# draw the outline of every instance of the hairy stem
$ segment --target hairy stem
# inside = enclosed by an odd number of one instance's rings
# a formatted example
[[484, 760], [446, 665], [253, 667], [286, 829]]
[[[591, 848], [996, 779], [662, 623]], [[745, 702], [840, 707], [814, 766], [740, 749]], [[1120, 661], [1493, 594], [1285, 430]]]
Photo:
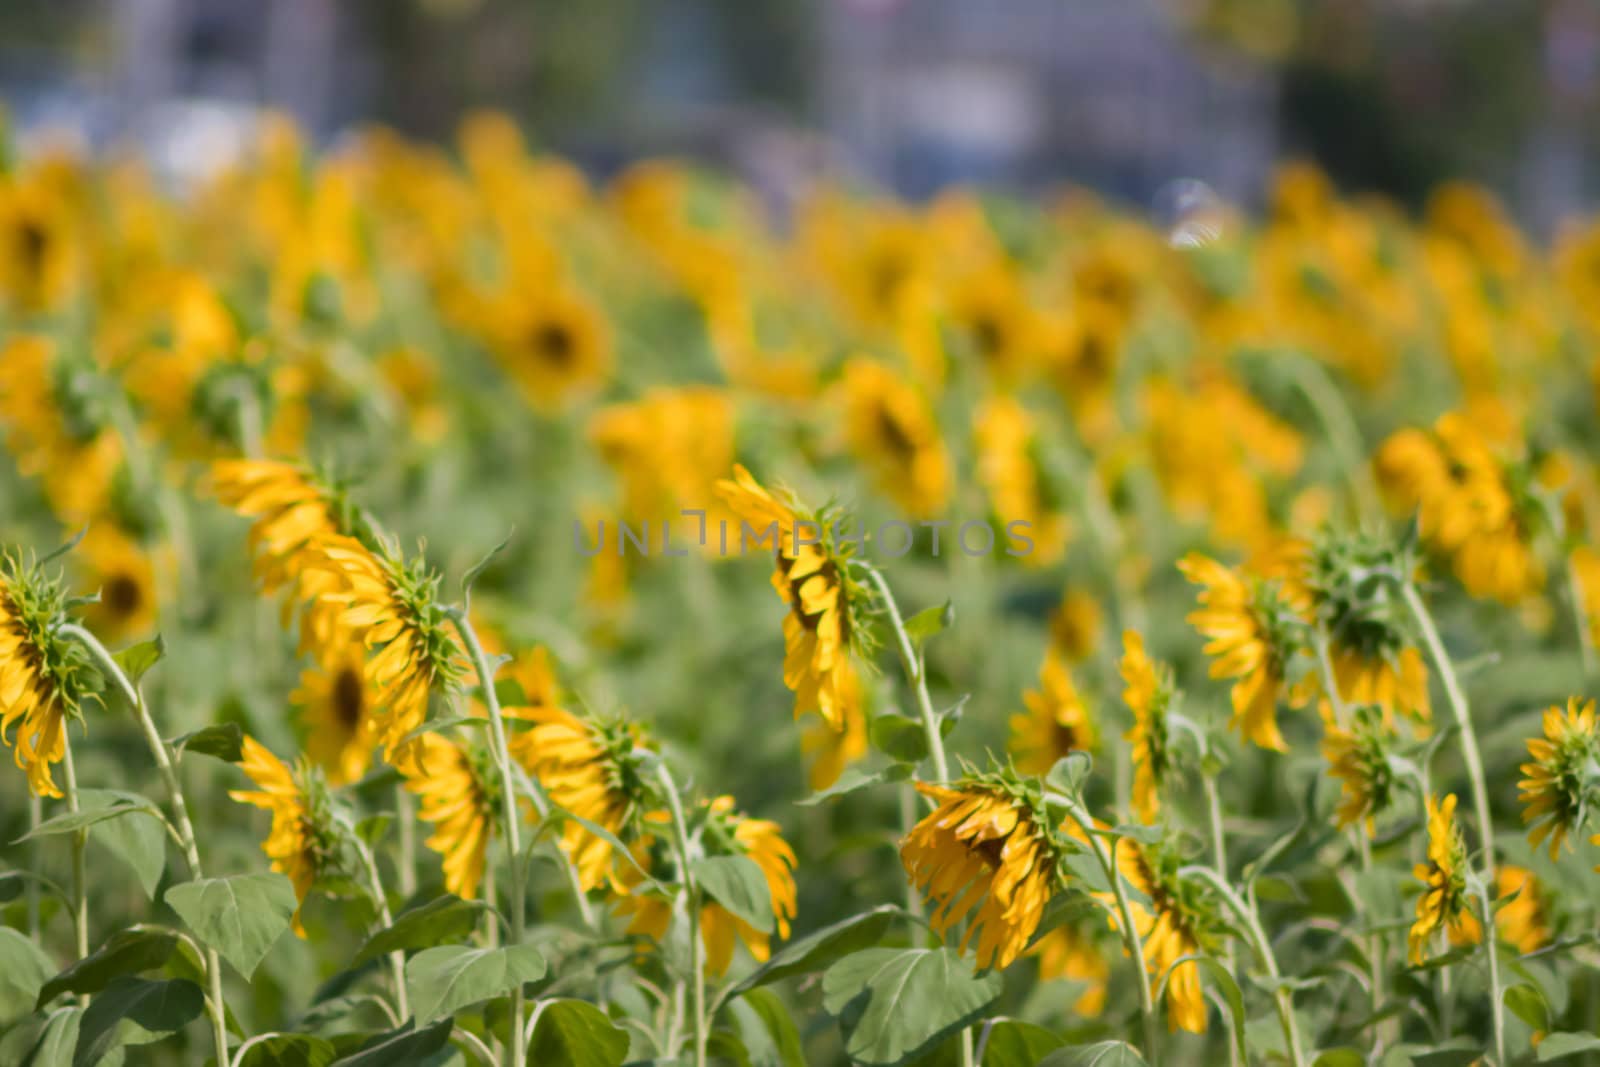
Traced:
[[687, 824], [676, 785], [664, 760], [657, 764], [658, 774], [670, 809], [674, 836], [673, 841], [679, 864], [680, 876], [684, 887], [691, 961], [692, 1029], [695, 1052], [694, 1067], [706, 1067], [708, 1024], [705, 1009], [705, 956], [699, 929], [700, 902], [698, 888], [694, 880]]

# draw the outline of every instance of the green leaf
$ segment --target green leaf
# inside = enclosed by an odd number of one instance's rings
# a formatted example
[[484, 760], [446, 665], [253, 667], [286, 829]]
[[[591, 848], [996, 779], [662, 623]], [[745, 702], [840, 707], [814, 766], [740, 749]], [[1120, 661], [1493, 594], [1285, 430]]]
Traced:
[[308, 1034], [281, 1033], [259, 1040], [248, 1049], [239, 1063], [239, 1067], [328, 1067], [338, 1055], [334, 1045], [324, 1038]]
[[134, 645], [117, 653], [113, 657], [132, 683], [137, 686], [144, 675], [164, 657], [166, 649], [163, 637], [157, 634], [154, 638]]
[[240, 724], [229, 722], [209, 726], [183, 734], [168, 743], [178, 752], [188, 751], [208, 756], [230, 763], [238, 763], [242, 758], [243, 731]]
[[14, 842], [15, 844], [32, 839], [80, 831], [101, 822], [132, 813], [140, 813], [160, 821], [161, 816], [158, 810], [146, 800], [142, 804], [130, 802], [119, 803], [92, 811], [84, 810], [62, 814], [44, 821]]
[[39, 991], [56, 971], [56, 966], [37, 944], [19, 931], [8, 927], [0, 927], [0, 1028], [7, 1026], [34, 1011]]
[[[154, 818], [127, 819], [114, 825], [98, 825], [90, 830], [90, 840], [109, 852], [133, 871], [147, 897], [152, 901], [166, 868], [166, 832], [164, 819]], [[95, 789], [81, 789], [79, 796], [81, 809], [90, 810], [132, 804], [151, 805], [148, 800], [137, 794], [117, 790]]]
[[1478, 1062], [1483, 1057], [1485, 1049], [1466, 1038], [1458, 1038], [1433, 1047], [1429, 1051], [1413, 1054], [1411, 1062], [1414, 1067], [1467, 1067]]
[[1034, 1067], [1050, 1053], [1064, 1046], [1064, 1039], [1046, 1028], [1014, 1019], [1000, 1019], [993, 1022], [989, 1029], [980, 1067]]
[[918, 612], [904, 621], [905, 634], [914, 642], [919, 643], [938, 634], [953, 624], [954, 611], [952, 602], [947, 599], [943, 604], [930, 607]]
[[1093, 769], [1093, 758], [1088, 752], [1074, 751], [1060, 759], [1052, 766], [1045, 778], [1046, 788], [1070, 797], [1080, 797], [1083, 789]]
[[160, 930], [133, 928], [113, 934], [100, 948], [66, 968], [43, 985], [38, 995], [37, 1006], [42, 1007], [61, 993], [97, 993], [118, 977], [135, 974], [162, 967], [171, 956], [178, 942], [176, 934]]
[[806, 1067], [806, 1061], [797, 1027], [781, 999], [769, 989], [755, 989], [746, 993], [741, 1000], [759, 1020], [771, 1045], [771, 1052], [767, 1059], [776, 1067]]
[[841, 959], [824, 973], [822, 984], [825, 1010], [839, 1018], [846, 1032], [846, 1052], [853, 1060], [870, 1065], [902, 1064], [934, 1048], [943, 1039], [975, 1021], [1002, 990], [1001, 975], [992, 971], [976, 977], [969, 962], [950, 949], [920, 949], [870, 948]]
[[833, 785], [795, 802], [799, 806], [813, 806], [884, 782], [901, 782], [910, 778], [914, 770], [913, 765], [897, 762], [884, 769], [868, 772], [855, 767], [846, 767]]
[[546, 971], [546, 961], [533, 946], [519, 945], [493, 949], [470, 948], [464, 945], [447, 945], [424, 950], [409, 961], [405, 969], [412, 1010], [418, 1019], [432, 1020], [451, 1015], [463, 1007], [508, 994], [523, 984], [541, 979]]
[[397, 1064], [412, 1064], [421, 1062], [446, 1047], [455, 1023], [447, 1017], [422, 1029], [413, 1029], [409, 1026], [372, 1037], [354, 1052], [335, 1061], [332, 1067], [392, 1067]]
[[1326, 1050], [1320, 1053], [1313, 1062], [1312, 1067], [1365, 1067], [1367, 1060], [1365, 1055], [1357, 1049], [1345, 1047]]
[[75, 1052], [79, 1039], [84, 1010], [76, 1007], [55, 1010], [49, 1017], [43, 1031], [26, 1062], [29, 1067], [72, 1067]]
[[473, 586], [478, 578], [483, 572], [508, 545], [515, 534], [515, 530], [511, 529], [499, 543], [492, 548], [471, 567], [464, 574], [461, 580], [461, 589], [464, 601], [470, 604], [470, 597]]
[[1546, 1062], [1585, 1052], [1600, 1051], [1600, 1035], [1571, 1032], [1554, 1032], [1546, 1034], [1537, 1049], [1538, 1062]]
[[1136, 1049], [1124, 1042], [1118, 1041], [1106, 1041], [1093, 1044], [1072, 1046], [1060, 1049], [1039, 1061], [1038, 1067], [1145, 1067], [1146, 1062]]
[[926, 758], [929, 752], [926, 732], [922, 724], [916, 720], [894, 714], [884, 714], [872, 720], [869, 733], [873, 746], [893, 759], [907, 763], [916, 764]]
[[1521, 983], [1506, 989], [1503, 995], [1506, 1006], [1520, 1019], [1535, 1031], [1548, 1032], [1552, 1027], [1549, 1006], [1542, 992], [1533, 984]]
[[353, 958], [352, 965], [358, 965], [393, 951], [413, 951], [462, 940], [475, 928], [488, 905], [481, 901], [469, 901], [447, 894], [404, 912], [389, 926], [371, 936]]
[[713, 856], [696, 861], [690, 866], [695, 883], [732, 914], [762, 933], [771, 933], [774, 923], [770, 890], [761, 868], [747, 856]]
[[74, 1062], [75, 1067], [99, 1064], [110, 1050], [117, 1047], [153, 1043], [184, 1027], [204, 1011], [204, 996], [199, 986], [185, 980], [152, 981], [125, 976], [113, 980], [90, 1004], [83, 1014]]
[[528, 1050], [528, 1063], [558, 1067], [618, 1067], [627, 1056], [630, 1042], [626, 1031], [615, 1025], [607, 1015], [593, 1004], [573, 999], [559, 999], [546, 1004], [539, 1015]]
[[811, 973], [826, 968], [840, 958], [879, 942], [895, 917], [902, 913], [895, 905], [882, 905], [875, 909], [855, 915], [791, 941], [736, 986], [730, 995], [737, 995], [793, 975]]
[[195, 881], [170, 887], [163, 898], [204, 944], [217, 950], [247, 980], [278, 938], [288, 929], [297, 903], [293, 887], [287, 878], [278, 873], [261, 873]]
[[1246, 1014], [1241, 991], [1234, 977], [1222, 963], [1214, 958], [1201, 956], [1194, 959], [1207, 973], [1222, 993], [1230, 1009], [1233, 1034], [1241, 1062], [1248, 1062], [1245, 1037]]

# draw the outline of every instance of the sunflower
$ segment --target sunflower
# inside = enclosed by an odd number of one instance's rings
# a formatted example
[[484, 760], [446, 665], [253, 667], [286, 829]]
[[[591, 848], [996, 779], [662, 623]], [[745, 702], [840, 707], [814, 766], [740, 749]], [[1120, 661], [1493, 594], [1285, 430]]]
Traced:
[[1342, 828], [1361, 820], [1369, 837], [1375, 835], [1375, 817], [1392, 804], [1396, 784], [1388, 756], [1395, 734], [1375, 705], [1365, 704], [1355, 708], [1352, 724], [1346, 727], [1334, 722], [1330, 714], [1325, 720], [1326, 732], [1321, 746], [1322, 752], [1329, 765], [1328, 775], [1341, 781], [1341, 801], [1337, 810], [1338, 825]]
[[1055, 562], [1064, 553], [1070, 534], [1070, 523], [1053, 498], [1044, 472], [1035, 457], [1036, 433], [1031, 415], [1015, 398], [1001, 395], [984, 402], [976, 417], [975, 434], [979, 480], [989, 495], [991, 509], [1003, 527], [1015, 522], [1025, 522], [1034, 547], [1021, 558], [1029, 565], [1042, 566]]
[[911, 883], [921, 891], [931, 907], [929, 921], [940, 936], [964, 919], [971, 918], [961, 944], [962, 952], [976, 935], [978, 966], [1005, 968], [1023, 952], [1039, 923], [1046, 905], [1063, 882], [1060, 865], [1064, 849], [1047, 823], [1037, 817], [1027, 795], [997, 777], [971, 777], [952, 787], [916, 782], [917, 791], [934, 801], [937, 808], [914, 826], [900, 845], [901, 858]]
[[0, 428], [21, 474], [38, 478], [48, 504], [58, 517], [72, 526], [87, 523], [106, 511], [123, 456], [122, 441], [110, 424], [107, 408], [107, 382], [90, 363], [62, 357], [53, 342], [39, 336], [16, 335], [0, 351]]
[[[702, 840], [712, 845], [712, 855], [746, 856], [761, 869], [769, 894], [775, 931], [779, 939], [787, 939], [797, 907], [797, 887], [792, 873], [797, 859], [774, 821], [751, 818], [735, 810], [733, 797], [720, 796], [702, 804]], [[720, 975], [728, 970], [736, 943], [742, 942], [755, 960], [762, 963], [770, 958], [771, 937], [713, 901], [703, 901], [698, 921], [709, 974]], [[672, 916], [672, 902], [653, 892], [634, 891], [640, 880], [638, 873], [630, 865], [619, 880], [626, 891], [619, 901], [619, 912], [630, 917], [627, 933], [647, 936], [659, 943], [664, 942]], [[660, 833], [644, 833], [635, 848], [635, 859], [647, 870], [656, 871], [665, 865], [667, 852], [662, 842], [669, 818], [665, 812], [652, 812], [642, 820], [644, 825], [659, 828]]]
[[[66, 755], [68, 717], [77, 718], [84, 687], [81, 649], [57, 636], [55, 625], [65, 607], [65, 594], [59, 582], [46, 577], [37, 567], [26, 566], [17, 558], [7, 554], [0, 562], [0, 737], [13, 747], [14, 762], [26, 775], [31, 792], [36, 796], [61, 798], [50, 768]], [[19, 724], [14, 742], [8, 735], [13, 723]]]
[[1002, 259], [996, 259], [957, 285], [950, 299], [949, 313], [954, 325], [966, 338], [984, 373], [1001, 384], [1014, 384], [1042, 354], [1038, 316], [1028, 298], [1017, 270]]
[[1593, 799], [1585, 780], [1594, 761], [1600, 758], [1600, 725], [1593, 700], [1581, 701], [1574, 696], [1568, 702], [1564, 713], [1559, 706], [1552, 706], [1543, 713], [1543, 737], [1526, 741], [1531, 761], [1520, 766], [1524, 777], [1519, 783], [1524, 823], [1530, 825], [1529, 841], [1537, 849], [1548, 837], [1551, 857], [1554, 861], [1568, 833], [1578, 832]]
[[604, 319], [592, 301], [568, 285], [541, 287], [537, 293], [518, 292], [504, 296], [491, 309], [487, 335], [494, 356], [521, 388], [532, 406], [545, 411], [560, 409], [570, 398], [598, 387], [610, 369], [611, 346]]
[[1025, 774], [1044, 775], [1059, 761], [1073, 751], [1093, 751], [1097, 741], [1095, 724], [1064, 663], [1051, 651], [1040, 668], [1040, 687], [1024, 694], [1025, 714], [1013, 714], [1010, 719], [1011, 739], [1008, 749], [1017, 760], [1016, 767]]
[[374, 695], [365, 674], [366, 649], [354, 640], [345, 640], [328, 649], [318, 665], [302, 672], [299, 688], [289, 698], [300, 709], [307, 756], [324, 771], [331, 785], [341, 786], [358, 781], [368, 770], [376, 740], [373, 715]]
[[0, 179], [0, 294], [17, 310], [24, 312], [46, 311], [58, 307], [72, 291], [76, 281], [79, 255], [72, 231], [71, 207], [41, 174], [20, 181]]
[[943, 511], [951, 490], [951, 464], [928, 404], [918, 389], [881, 364], [859, 357], [845, 366], [842, 390], [844, 419], [848, 440], [857, 457], [871, 470], [880, 488], [913, 518], [929, 518]]
[[[616, 835], [621, 837], [632, 820], [644, 785], [632, 751], [644, 742], [639, 728], [625, 722], [607, 723], [583, 718], [555, 706], [516, 709], [513, 716], [535, 725], [509, 739], [509, 752], [529, 774], [538, 780], [554, 804]], [[574, 821], [564, 824], [560, 845], [586, 891], [600, 887], [611, 877], [615, 858], [611, 844]]]
[[1044, 934], [1029, 953], [1037, 958], [1039, 966], [1039, 980], [1044, 981], [1063, 979], [1085, 983], [1085, 987], [1071, 1009], [1080, 1016], [1097, 1017], [1103, 1011], [1106, 999], [1109, 974], [1109, 962], [1090, 937], [1080, 930], [1069, 926], [1060, 926]]
[[846, 767], [864, 758], [869, 750], [867, 717], [858, 700], [842, 705], [842, 723], [838, 728], [819, 718], [810, 722], [801, 734], [801, 752], [810, 756], [808, 783], [813, 791], [820, 791], [833, 786]]
[[718, 481], [717, 489], [725, 504], [741, 519], [741, 533], [760, 523], [762, 544], [770, 531], [775, 545], [775, 569], [770, 582], [789, 609], [783, 624], [786, 650], [783, 681], [795, 694], [794, 716], [815, 710], [834, 730], [842, 730], [852, 710], [859, 715], [860, 687], [852, 656], [852, 642], [866, 639], [854, 610], [855, 597], [843, 556], [832, 552], [828, 525], [814, 518], [803, 518], [792, 505], [782, 502], [757, 482], [742, 466], [734, 465], [734, 479]]
[[[332, 852], [326, 820], [319, 815], [315, 784], [304, 774], [298, 774], [252, 737], [245, 735], [239, 767], [257, 786], [257, 790], [235, 790], [228, 792], [231, 799], [265, 809], [271, 813], [271, 827], [261, 849], [272, 861], [271, 868], [290, 878], [301, 907], [320, 873], [328, 868]], [[304, 937], [297, 906], [294, 921], [296, 932]]]
[[732, 465], [734, 457], [734, 403], [728, 391], [704, 385], [671, 389], [651, 389], [638, 401], [606, 406], [588, 421], [588, 439], [622, 484], [622, 518], [631, 522], [671, 521], [687, 527], [683, 509], [708, 509], [701, 526], [691, 535], [708, 548], [715, 540], [701, 534], [729, 516], [707, 508], [719, 477]]
[[1068, 663], [1077, 663], [1089, 657], [1097, 646], [1103, 625], [1103, 614], [1098, 602], [1090, 595], [1078, 589], [1067, 589], [1048, 620], [1051, 645]]
[[86, 587], [98, 591], [99, 601], [86, 609], [86, 619], [94, 630], [114, 639], [146, 633], [155, 626], [157, 611], [157, 593], [152, 554], [112, 524], [101, 523], [92, 526], [79, 546], [77, 557], [84, 565]]
[[1203, 651], [1214, 658], [1209, 671], [1212, 678], [1236, 678], [1231, 693], [1233, 716], [1230, 724], [1256, 745], [1281, 752], [1288, 749], [1276, 723], [1276, 709], [1284, 687], [1286, 663], [1296, 645], [1294, 631], [1307, 606], [1290, 602], [1279, 584], [1262, 582], [1229, 569], [1214, 560], [1192, 552], [1177, 564], [1186, 579], [1204, 587], [1199, 596], [1200, 608], [1186, 618], [1208, 641]]
[[1126, 686], [1122, 698], [1134, 716], [1134, 724], [1123, 737], [1131, 745], [1134, 773], [1132, 800], [1135, 811], [1143, 822], [1153, 824], [1160, 812], [1160, 790], [1171, 767], [1171, 755], [1167, 715], [1174, 696], [1169, 670], [1151, 660], [1145, 649], [1143, 637], [1135, 631], [1124, 631], [1124, 652], [1119, 669]]
[[[1193, 885], [1177, 877], [1177, 858], [1170, 849], [1158, 846], [1145, 847], [1129, 838], [1117, 839], [1117, 866], [1123, 878], [1148, 899], [1148, 905], [1138, 901], [1129, 902], [1130, 916], [1140, 936], [1147, 971], [1153, 988], [1165, 979], [1168, 1028], [1202, 1034], [1208, 1025], [1199, 965], [1192, 959], [1179, 963], [1184, 957], [1204, 954], [1214, 948], [1214, 914], [1205, 895]], [[1112, 926], [1116, 926], [1121, 918], [1113, 911]]]
[[499, 799], [486, 760], [472, 750], [435, 733], [423, 733], [417, 737], [411, 758], [400, 766], [407, 790], [420, 798], [420, 819], [434, 825], [434, 831], [424, 844], [442, 856], [445, 890], [463, 899], [474, 899], [483, 877], [489, 841], [493, 834]]
[[1415, 919], [1408, 936], [1409, 958], [1412, 965], [1419, 965], [1427, 959], [1429, 941], [1438, 930], [1447, 929], [1453, 943], [1471, 943], [1481, 939], [1481, 925], [1470, 909], [1466, 881], [1467, 865], [1465, 845], [1459, 828], [1454, 821], [1456, 797], [1451, 793], [1440, 802], [1430, 795], [1427, 799], [1428, 863], [1415, 865], [1414, 876], [1424, 884], [1424, 891], [1418, 900]]
[[1495, 915], [1498, 937], [1516, 947], [1519, 953], [1526, 955], [1546, 946], [1551, 939], [1546, 895], [1541, 885], [1532, 872], [1524, 868], [1510, 865], [1501, 865], [1496, 868], [1496, 896], [1502, 899], [1515, 897], [1500, 906]]

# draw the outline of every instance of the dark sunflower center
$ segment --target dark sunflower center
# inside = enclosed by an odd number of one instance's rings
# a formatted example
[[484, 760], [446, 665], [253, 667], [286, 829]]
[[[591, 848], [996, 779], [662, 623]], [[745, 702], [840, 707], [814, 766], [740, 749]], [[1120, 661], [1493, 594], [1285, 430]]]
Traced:
[[[789, 580], [788, 586], [791, 608], [795, 616], [807, 630], [816, 631], [824, 612], [806, 612], [802, 602], [800, 587], [804, 581], [813, 580], [809, 577], [801, 581]], [[839, 586], [839, 573], [834, 563], [830, 560], [824, 562], [815, 575], [829, 586]], [[841, 601], [836, 609], [839, 619], [841, 639], [847, 642], [850, 636], [850, 623], [848, 611], [844, 610], [841, 593]], [[786, 576], [790, 573], [796, 561], [783, 553], [780, 548], [778, 555], [778, 561]]]
[[894, 303], [909, 274], [908, 264], [898, 255], [882, 255], [874, 262], [870, 272], [870, 287], [874, 306], [881, 310], [890, 309]]
[[332, 694], [332, 705], [336, 716], [341, 725], [352, 731], [359, 725], [364, 708], [364, 683], [361, 674], [350, 666], [340, 669], [335, 677]]
[[17, 256], [22, 265], [24, 275], [30, 279], [37, 276], [42, 270], [49, 239], [46, 230], [33, 220], [23, 220], [17, 228], [14, 235]]
[[1006, 838], [991, 838], [974, 845], [973, 849], [989, 868], [997, 870], [1002, 866], [1002, 855]]
[[565, 369], [573, 363], [577, 352], [576, 338], [565, 323], [546, 321], [538, 325], [533, 332], [530, 341], [533, 351], [541, 361], [559, 369]]
[[991, 357], [1000, 352], [1004, 346], [1005, 332], [1000, 323], [992, 316], [986, 314], [977, 316], [972, 325], [974, 340], [981, 355]]
[[879, 404], [876, 414], [877, 430], [887, 450], [891, 452], [897, 461], [908, 463], [913, 459], [917, 451], [917, 445], [900, 420], [887, 406]]
[[125, 574], [117, 574], [104, 583], [101, 592], [102, 604], [113, 614], [120, 617], [126, 617], [132, 615], [143, 605], [144, 598], [142, 587], [132, 576]]
[[1054, 751], [1059, 752], [1068, 752], [1084, 748], [1077, 727], [1055, 721], [1053, 725], [1053, 735]]

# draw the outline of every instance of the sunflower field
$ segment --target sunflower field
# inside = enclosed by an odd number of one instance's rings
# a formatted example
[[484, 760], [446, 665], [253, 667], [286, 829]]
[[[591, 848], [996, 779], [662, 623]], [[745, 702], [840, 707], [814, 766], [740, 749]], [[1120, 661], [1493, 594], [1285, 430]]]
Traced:
[[840, 184], [780, 211], [727, 178], [676, 161], [638, 163], [603, 183], [526, 145], [506, 119], [474, 116], [448, 151], [375, 130], [315, 153], [286, 121], [268, 122], [243, 165], [177, 190], [125, 159], [0, 152], [0, 720], [13, 769], [0, 777], [0, 1067], [438, 1065], [1318, 1065], [1600, 1063], [1600, 727], [1593, 705], [1600, 620], [1600, 223], [1537, 244], [1476, 187], [1440, 187], [1420, 214], [1341, 197], [1310, 167], [1285, 166], [1255, 216], [1212, 203], [1171, 231], [1080, 191], [1026, 201], [959, 189], [917, 205]]

